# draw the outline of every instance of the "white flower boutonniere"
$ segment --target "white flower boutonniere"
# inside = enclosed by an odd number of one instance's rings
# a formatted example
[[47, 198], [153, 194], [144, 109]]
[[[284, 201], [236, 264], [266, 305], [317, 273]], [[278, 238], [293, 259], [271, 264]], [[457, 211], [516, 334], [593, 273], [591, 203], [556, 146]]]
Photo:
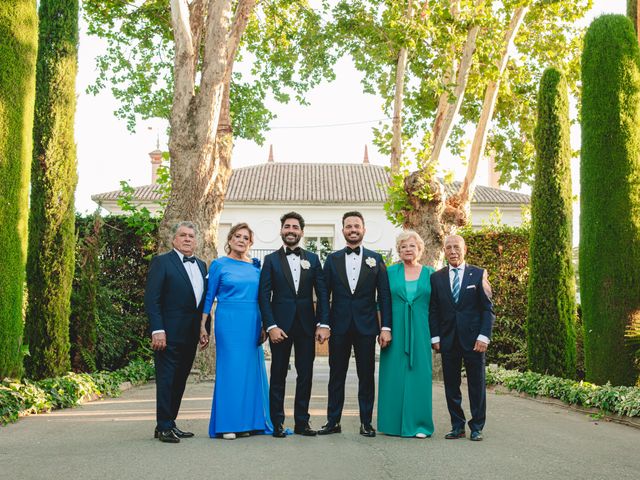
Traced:
[[376, 265], [376, 261], [375, 259], [371, 257], [367, 257], [365, 260], [365, 262], [370, 268], [374, 268]]
[[310, 268], [310, 262], [307, 260], [304, 259], [300, 260], [300, 265], [302, 269], [306, 270]]

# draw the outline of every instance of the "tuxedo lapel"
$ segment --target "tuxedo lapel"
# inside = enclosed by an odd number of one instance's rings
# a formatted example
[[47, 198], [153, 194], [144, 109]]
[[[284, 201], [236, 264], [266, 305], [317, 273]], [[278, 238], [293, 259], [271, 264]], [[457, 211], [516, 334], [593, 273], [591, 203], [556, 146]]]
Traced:
[[[310, 268], [306, 269], [302, 267], [302, 263], [301, 261], [300, 270], [300, 278], [298, 291], [301, 292], [302, 290], [302, 286], [307, 284], [305, 283], [309, 277], [310, 273]], [[308, 261], [306, 254], [306, 250], [302, 249], [300, 258], [302, 262], [302, 260], [306, 260]]]
[[459, 305], [461, 303], [465, 294], [468, 285], [472, 282], [473, 278], [473, 271], [471, 267], [467, 264], [464, 270], [463, 278], [461, 284], [461, 288], [458, 301]]
[[287, 260], [284, 248], [280, 248], [278, 251], [278, 256], [280, 261], [280, 265], [283, 273], [294, 295], [296, 294], [295, 287], [292, 275], [289, 264]]
[[371, 255], [371, 251], [367, 250], [362, 247], [362, 255], [360, 272], [354, 293], [355, 294], [362, 286], [366, 280], [366, 279], [372, 272], [373, 268], [366, 264], [365, 261], [367, 258], [371, 258], [376, 259]]
[[447, 265], [442, 271], [441, 280], [443, 289], [447, 292], [447, 296], [454, 307], [455, 307], [456, 303], [453, 297], [449, 275], [449, 268]]
[[347, 277], [346, 270], [345, 258], [345, 254], [344, 250], [337, 253], [335, 257], [335, 267], [339, 277], [347, 291], [351, 293], [351, 291]]
[[180, 275], [186, 282], [190, 290], [194, 290], [190, 280], [185, 268], [178, 255], [173, 249], [169, 257], [176, 268]]

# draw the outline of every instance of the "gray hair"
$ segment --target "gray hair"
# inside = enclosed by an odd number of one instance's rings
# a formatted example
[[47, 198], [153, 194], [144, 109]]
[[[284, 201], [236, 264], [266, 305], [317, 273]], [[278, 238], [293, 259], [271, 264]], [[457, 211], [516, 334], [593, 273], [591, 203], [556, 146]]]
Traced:
[[412, 238], [415, 239], [418, 247], [418, 258], [421, 257], [425, 249], [425, 245], [423, 240], [417, 232], [413, 230], [403, 230], [396, 238], [396, 249], [399, 255], [401, 243], [406, 241]]
[[198, 231], [196, 226], [195, 223], [188, 221], [181, 221], [173, 226], [171, 230], [172, 234], [172, 238], [175, 238], [177, 232], [181, 227], [185, 227], [190, 229], [194, 231], [197, 235]]

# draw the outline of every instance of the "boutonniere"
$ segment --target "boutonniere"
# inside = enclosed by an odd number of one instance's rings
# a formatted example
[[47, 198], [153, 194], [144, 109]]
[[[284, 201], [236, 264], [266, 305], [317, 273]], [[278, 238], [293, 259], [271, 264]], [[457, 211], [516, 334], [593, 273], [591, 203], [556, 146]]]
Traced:
[[303, 259], [301, 260], [300, 261], [300, 265], [302, 269], [306, 270], [310, 268], [310, 263], [308, 260], [304, 259]]
[[376, 265], [376, 261], [375, 259], [371, 257], [367, 257], [365, 260], [365, 262], [370, 268], [374, 268]]

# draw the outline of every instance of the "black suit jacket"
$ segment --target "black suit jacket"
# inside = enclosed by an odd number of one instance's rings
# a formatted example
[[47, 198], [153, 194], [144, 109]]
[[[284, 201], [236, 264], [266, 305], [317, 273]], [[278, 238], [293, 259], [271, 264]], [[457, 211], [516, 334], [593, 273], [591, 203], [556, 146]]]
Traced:
[[146, 313], [149, 321], [149, 331], [165, 330], [168, 343], [180, 344], [198, 342], [204, 295], [207, 289], [206, 278], [206, 265], [201, 259], [195, 259], [203, 278], [203, 297], [196, 301], [190, 280], [182, 261], [174, 249], [170, 251], [152, 258], [148, 274], [144, 300]]
[[[265, 329], [275, 325], [288, 333], [292, 327], [297, 314], [305, 333], [312, 335], [315, 331], [317, 323], [328, 324], [328, 294], [321, 265], [317, 254], [301, 249], [301, 262], [305, 259], [309, 264], [309, 269], [301, 268], [298, 292], [296, 294], [293, 278], [283, 247], [265, 257], [260, 276], [259, 294], [258, 298], [263, 325]], [[317, 304], [314, 311], [313, 296], [314, 289], [317, 297]]]
[[[326, 283], [331, 299], [329, 323], [333, 334], [343, 334], [347, 332], [352, 322], [360, 335], [377, 335], [380, 330], [378, 323], [378, 306], [381, 316], [382, 326], [391, 328], [391, 296], [386, 268], [382, 256], [374, 251], [363, 248], [361, 269], [355, 292], [351, 293], [346, 272], [344, 249], [330, 254], [325, 261], [324, 270]], [[375, 263], [372, 267], [366, 262], [371, 258]]]
[[472, 350], [479, 334], [483, 335], [490, 339], [495, 318], [492, 302], [483, 288], [483, 278], [484, 270], [475, 266], [466, 264], [462, 281], [458, 302], [454, 301], [450, 284], [448, 266], [433, 273], [430, 278], [431, 286], [429, 321], [431, 337], [440, 336], [441, 351], [447, 352], [452, 349], [457, 338], [463, 350]]

